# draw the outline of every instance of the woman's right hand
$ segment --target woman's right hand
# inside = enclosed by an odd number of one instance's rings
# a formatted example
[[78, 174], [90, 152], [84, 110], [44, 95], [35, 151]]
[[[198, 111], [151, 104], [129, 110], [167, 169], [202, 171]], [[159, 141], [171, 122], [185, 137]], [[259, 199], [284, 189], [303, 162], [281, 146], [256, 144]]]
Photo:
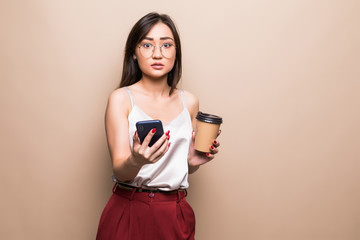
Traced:
[[168, 131], [161, 136], [151, 147], [148, 146], [150, 142], [156, 131], [156, 129], [152, 129], [147, 135], [144, 139], [141, 145], [137, 132], [136, 131], [133, 137], [132, 160], [134, 164], [138, 166], [142, 166], [146, 164], [152, 164], [157, 162], [168, 150], [170, 146], [170, 141], [169, 143], [170, 136]]

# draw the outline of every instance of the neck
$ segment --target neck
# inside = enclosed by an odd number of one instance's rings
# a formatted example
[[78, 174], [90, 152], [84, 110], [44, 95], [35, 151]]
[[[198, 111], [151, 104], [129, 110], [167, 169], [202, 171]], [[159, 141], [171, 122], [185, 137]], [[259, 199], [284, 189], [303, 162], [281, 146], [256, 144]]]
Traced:
[[163, 77], [158, 79], [154, 79], [148, 78], [149, 77], [142, 75], [144, 76], [140, 79], [139, 83], [149, 95], [157, 96], [161, 95], [159, 96], [169, 95], [170, 90], [171, 88], [167, 83], [167, 75]]

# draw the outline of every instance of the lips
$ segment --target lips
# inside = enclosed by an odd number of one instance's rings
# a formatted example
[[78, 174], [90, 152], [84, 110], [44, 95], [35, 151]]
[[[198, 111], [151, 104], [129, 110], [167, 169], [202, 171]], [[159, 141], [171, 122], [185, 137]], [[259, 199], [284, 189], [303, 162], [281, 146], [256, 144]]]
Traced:
[[161, 63], [154, 63], [150, 66], [153, 68], [159, 70], [163, 68], [165, 66]]
[[159, 63], [155, 62], [157, 63], [154, 63], [150, 66], [165, 66], [161, 63]]

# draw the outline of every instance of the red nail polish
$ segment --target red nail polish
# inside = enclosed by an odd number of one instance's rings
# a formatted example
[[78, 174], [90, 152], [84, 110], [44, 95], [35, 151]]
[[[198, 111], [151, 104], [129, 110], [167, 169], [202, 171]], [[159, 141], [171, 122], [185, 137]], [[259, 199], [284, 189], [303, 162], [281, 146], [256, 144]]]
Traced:
[[212, 151], [214, 148], [212, 145], [211, 147]]
[[155, 133], [156, 132], [156, 128], [153, 128], [152, 131], [152, 133]]
[[215, 144], [217, 144], [217, 141], [215, 140], [212, 142]]
[[166, 135], [169, 135], [170, 131], [169, 129], [166, 133]]
[[170, 139], [170, 135], [167, 135], [166, 139], [167, 138], [168, 141]]
[[208, 156], [211, 154], [207, 153], [205, 154]]
[[135, 132], [135, 135], [137, 135], [137, 129]]
[[168, 147], [170, 147], [171, 143], [172, 142], [169, 142]]

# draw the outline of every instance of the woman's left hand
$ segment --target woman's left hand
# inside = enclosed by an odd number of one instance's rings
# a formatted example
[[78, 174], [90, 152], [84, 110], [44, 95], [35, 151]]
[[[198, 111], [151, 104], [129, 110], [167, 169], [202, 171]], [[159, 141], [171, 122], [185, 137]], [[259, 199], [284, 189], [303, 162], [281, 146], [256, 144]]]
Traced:
[[[213, 141], [211, 146], [209, 146], [209, 148], [210, 152], [208, 153], [200, 152], [194, 149], [195, 135], [195, 131], [193, 131], [192, 136], [192, 140], [191, 142], [189, 155], [188, 160], [189, 167], [197, 167], [208, 162], [213, 159], [218, 152], [219, 151], [218, 148], [220, 146], [220, 142], [215, 139]], [[221, 132], [221, 130], [219, 130], [218, 135], [219, 136]]]

